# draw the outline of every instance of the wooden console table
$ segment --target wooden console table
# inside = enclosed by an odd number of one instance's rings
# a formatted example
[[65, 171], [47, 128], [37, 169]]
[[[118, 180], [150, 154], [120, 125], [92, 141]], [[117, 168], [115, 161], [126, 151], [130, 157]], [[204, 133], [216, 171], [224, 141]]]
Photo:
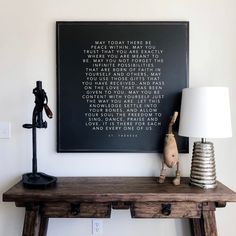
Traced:
[[236, 202], [236, 193], [231, 190], [219, 182], [217, 188], [212, 190], [206, 190], [188, 185], [189, 178], [183, 178], [180, 186], [173, 186], [168, 178], [164, 184], [157, 183], [157, 178], [151, 177], [60, 177], [56, 186], [49, 189], [41, 190], [37, 190], [27, 189], [22, 186], [22, 182], [19, 182], [3, 194], [3, 201], [8, 202], [15, 202], [17, 207], [26, 207], [23, 231], [23, 236], [45, 236], [47, 232], [48, 219], [61, 217], [70, 218], [110, 218], [111, 209], [130, 209], [132, 218], [189, 218], [192, 227], [192, 235], [197, 236], [217, 236], [217, 231], [214, 210], [218, 207], [225, 207], [227, 202]]

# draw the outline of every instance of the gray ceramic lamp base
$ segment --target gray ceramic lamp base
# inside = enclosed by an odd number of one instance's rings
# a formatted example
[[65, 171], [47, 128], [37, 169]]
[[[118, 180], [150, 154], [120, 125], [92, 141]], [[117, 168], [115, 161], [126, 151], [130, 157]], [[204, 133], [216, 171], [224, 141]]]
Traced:
[[215, 165], [214, 150], [213, 143], [209, 142], [196, 142], [194, 143], [191, 169], [190, 180], [190, 184], [206, 189], [209, 189], [216, 188], [217, 184], [216, 183], [216, 174]]

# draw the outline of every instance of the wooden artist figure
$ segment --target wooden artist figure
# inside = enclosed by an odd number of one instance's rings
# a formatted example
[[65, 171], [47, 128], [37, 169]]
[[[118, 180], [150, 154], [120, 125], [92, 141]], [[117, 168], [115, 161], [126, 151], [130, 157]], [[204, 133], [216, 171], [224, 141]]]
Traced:
[[176, 166], [177, 167], [176, 174], [175, 179], [174, 177], [173, 184], [175, 185], [179, 185], [180, 183], [180, 176], [179, 163], [178, 150], [175, 138], [173, 133], [172, 128], [177, 118], [178, 114], [178, 112], [174, 112], [173, 116], [172, 116], [168, 125], [168, 131], [166, 135], [165, 134], [164, 145], [163, 153], [162, 168], [160, 173], [159, 182], [160, 183], [164, 183], [166, 175], [166, 170], [165, 166], [172, 168]]

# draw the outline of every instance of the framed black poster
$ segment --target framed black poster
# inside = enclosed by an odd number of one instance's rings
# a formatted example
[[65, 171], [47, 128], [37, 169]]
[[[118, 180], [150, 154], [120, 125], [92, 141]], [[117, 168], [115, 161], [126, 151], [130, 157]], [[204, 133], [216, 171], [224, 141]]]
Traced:
[[[57, 22], [56, 28], [57, 46], [57, 98], [58, 102], [57, 125], [57, 152], [163, 152], [163, 142], [170, 116], [176, 111], [180, 111], [181, 90], [188, 86], [188, 75], [189, 27], [188, 22]], [[176, 135], [179, 152], [188, 152], [188, 139]]]

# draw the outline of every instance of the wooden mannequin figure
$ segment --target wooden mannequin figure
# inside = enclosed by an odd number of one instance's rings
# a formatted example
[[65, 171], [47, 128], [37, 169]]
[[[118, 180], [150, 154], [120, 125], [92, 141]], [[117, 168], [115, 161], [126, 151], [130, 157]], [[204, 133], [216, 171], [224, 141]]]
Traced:
[[179, 163], [178, 150], [176, 142], [174, 135], [172, 131], [172, 127], [174, 124], [177, 118], [178, 114], [178, 112], [174, 112], [173, 116], [172, 116], [168, 125], [168, 131], [166, 135], [165, 136], [163, 153], [162, 168], [160, 173], [159, 182], [160, 183], [164, 183], [166, 175], [166, 172], [165, 165], [170, 168], [177, 166], [176, 175], [176, 176], [173, 181], [174, 186], [175, 185], [179, 185], [180, 183], [180, 176]]

